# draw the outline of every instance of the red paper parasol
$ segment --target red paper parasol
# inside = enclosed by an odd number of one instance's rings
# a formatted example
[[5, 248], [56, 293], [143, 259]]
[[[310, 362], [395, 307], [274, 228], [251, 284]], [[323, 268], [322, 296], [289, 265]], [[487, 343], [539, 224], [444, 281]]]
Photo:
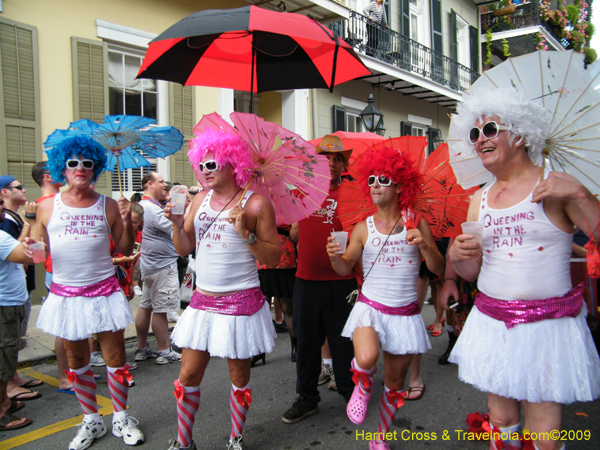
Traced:
[[[441, 144], [429, 157], [425, 157], [425, 151], [427, 142], [425, 137], [404, 136], [397, 138], [391, 138], [370, 146], [376, 150], [384, 146], [391, 146], [400, 152], [409, 154], [416, 166], [424, 176], [425, 180], [422, 186], [422, 190], [413, 203], [411, 210], [403, 211], [403, 217], [408, 228], [414, 228], [421, 217], [425, 218], [429, 224], [436, 239], [443, 237], [452, 237], [462, 234], [461, 225], [466, 220], [469, 204], [469, 196], [473, 192], [468, 192], [457, 185], [455, 176], [449, 163], [448, 144]], [[376, 212], [376, 208], [370, 199], [364, 195], [357, 181], [347, 181], [342, 184], [338, 205], [340, 219], [345, 230], [351, 229], [355, 224]], [[364, 154], [360, 154], [349, 172], [354, 179], [359, 179], [357, 170]]]
[[[274, 123], [268, 122], [253, 114], [233, 112], [230, 116], [236, 127], [234, 128], [216, 113], [205, 115], [193, 130], [197, 134], [202, 132], [207, 128], [216, 128], [238, 134], [247, 144], [256, 165], [253, 178], [246, 188], [263, 195], [271, 200], [275, 209], [277, 225], [291, 224], [309, 216], [320, 207], [327, 196], [331, 177], [327, 157], [316, 154], [314, 146], [296, 134]], [[198, 180], [202, 181], [202, 174], [194, 168]]]

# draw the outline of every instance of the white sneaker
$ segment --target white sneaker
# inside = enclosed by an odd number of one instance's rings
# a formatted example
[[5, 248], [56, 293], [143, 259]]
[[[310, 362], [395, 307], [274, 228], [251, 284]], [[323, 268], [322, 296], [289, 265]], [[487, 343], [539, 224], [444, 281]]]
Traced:
[[107, 431], [102, 418], [100, 422], [95, 422], [93, 418], [85, 415], [82, 422], [79, 426], [80, 428], [75, 437], [71, 442], [69, 446], [69, 450], [84, 450], [90, 447], [94, 440], [99, 438], [105, 435]]
[[174, 351], [171, 348], [169, 353], [165, 355], [161, 354], [156, 358], [155, 363], [161, 365], [163, 365], [174, 362], [180, 362], [182, 357], [183, 356], [179, 353]]
[[94, 352], [90, 354], [90, 365], [93, 367], [102, 367], [106, 365], [104, 360], [103, 359], [101, 352], [97, 351]]
[[158, 355], [158, 353], [151, 349], [151, 348], [148, 343], [145, 348], [141, 349], [136, 349], [134, 356], [134, 360], [137, 361], [143, 361], [149, 358], [156, 358]]
[[139, 424], [138, 420], [126, 413], [120, 420], [113, 418], [112, 427], [112, 432], [114, 436], [123, 438], [124, 443], [131, 446], [138, 445], [144, 442], [144, 436], [142, 431], [136, 426]]
[[172, 312], [168, 312], [167, 315], [168, 322], [177, 323], [180, 318], [180, 316], [177, 312], [173, 311], [170, 311]]
[[138, 286], [134, 286], [134, 295], [137, 296], [142, 296], [142, 289]]
[[243, 450], [243, 439], [241, 434], [236, 437], [232, 439], [228, 442], [228, 445], [227, 449], [230, 450]]

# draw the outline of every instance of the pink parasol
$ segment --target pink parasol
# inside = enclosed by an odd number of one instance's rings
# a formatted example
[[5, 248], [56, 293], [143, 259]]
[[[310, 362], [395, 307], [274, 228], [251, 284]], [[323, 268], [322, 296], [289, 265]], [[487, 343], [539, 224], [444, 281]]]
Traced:
[[[296, 134], [274, 123], [268, 122], [253, 114], [233, 112], [230, 116], [235, 125], [235, 129], [216, 113], [205, 115], [193, 130], [197, 135], [210, 127], [237, 134], [246, 142], [256, 165], [253, 171], [253, 177], [246, 188], [265, 196], [270, 199], [275, 208], [277, 225], [291, 224], [309, 216], [321, 206], [329, 191], [330, 175], [327, 158], [316, 153], [314, 145], [306, 141]], [[202, 174], [194, 167], [197, 179], [202, 182]]]

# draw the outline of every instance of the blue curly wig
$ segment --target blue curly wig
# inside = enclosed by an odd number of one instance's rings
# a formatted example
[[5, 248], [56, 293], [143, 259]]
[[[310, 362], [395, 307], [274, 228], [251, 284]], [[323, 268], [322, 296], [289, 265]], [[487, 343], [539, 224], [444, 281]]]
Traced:
[[106, 149], [96, 141], [89, 137], [75, 136], [64, 140], [54, 147], [46, 151], [48, 158], [47, 167], [54, 182], [58, 182], [65, 184], [66, 180], [63, 172], [66, 167], [66, 162], [69, 158], [80, 156], [86, 159], [90, 159], [94, 161], [93, 177], [92, 183], [96, 182], [99, 177], [105, 169], [108, 157]]

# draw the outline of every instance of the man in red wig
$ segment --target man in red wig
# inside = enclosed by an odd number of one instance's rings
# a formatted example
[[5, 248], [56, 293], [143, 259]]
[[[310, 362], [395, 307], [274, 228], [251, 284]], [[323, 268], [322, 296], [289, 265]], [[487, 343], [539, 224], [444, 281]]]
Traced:
[[390, 147], [385, 147], [380, 150], [370, 150], [363, 156], [359, 171], [359, 182], [365, 195], [369, 195], [378, 212], [355, 225], [346, 253], [340, 255], [341, 245], [328, 237], [327, 251], [334, 270], [341, 276], [349, 274], [361, 257], [364, 276], [362, 290], [341, 335], [352, 338], [356, 357], [351, 363], [356, 385], [347, 408], [348, 419], [359, 426], [364, 422], [373, 387], [372, 380], [381, 348], [384, 354], [385, 390], [380, 403], [380, 415], [378, 432], [368, 446], [372, 450], [389, 450], [385, 437], [397, 411], [404, 401], [403, 386], [413, 355], [424, 353], [431, 347], [421, 315], [417, 295], [417, 282], [421, 258], [425, 259], [428, 269], [437, 275], [443, 271], [444, 261], [435, 244], [431, 229], [424, 218], [409, 227], [402, 214], [412, 203], [422, 184], [422, 177], [409, 157]]

